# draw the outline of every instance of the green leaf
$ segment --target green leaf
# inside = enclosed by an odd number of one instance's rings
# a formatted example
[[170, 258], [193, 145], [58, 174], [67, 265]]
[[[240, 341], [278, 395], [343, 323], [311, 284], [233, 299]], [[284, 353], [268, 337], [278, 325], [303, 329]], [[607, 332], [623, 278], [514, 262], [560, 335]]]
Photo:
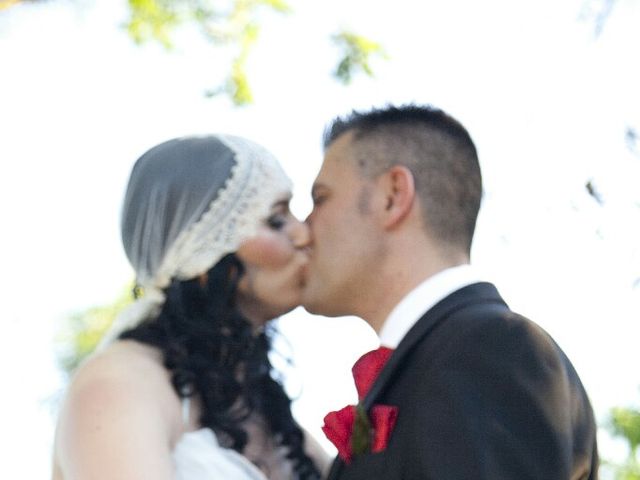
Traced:
[[288, 3], [283, 0], [261, 0], [260, 4], [261, 3], [269, 7], [273, 10], [277, 12], [284, 13], [289, 13], [293, 10]]
[[352, 451], [354, 455], [362, 454], [370, 451], [371, 445], [371, 424], [366, 411], [360, 403], [356, 407], [356, 413], [352, 435], [351, 442]]
[[629, 445], [631, 454], [635, 457], [637, 449], [640, 444], [640, 410], [629, 408], [616, 407], [611, 410], [610, 419], [610, 430], [615, 435], [626, 439]]
[[171, 48], [170, 33], [181, 21], [180, 17], [173, 3], [168, 3], [157, 0], [129, 0], [130, 14], [130, 18], [126, 25], [127, 30], [136, 43], [143, 43], [150, 40], [157, 41], [167, 48]]
[[331, 37], [334, 43], [342, 52], [342, 56], [334, 72], [334, 76], [343, 84], [348, 84], [352, 81], [354, 74], [361, 72], [370, 77], [374, 76], [373, 70], [371, 66], [372, 59], [376, 57], [381, 58], [388, 58], [380, 44], [363, 36], [346, 31], [343, 31]]

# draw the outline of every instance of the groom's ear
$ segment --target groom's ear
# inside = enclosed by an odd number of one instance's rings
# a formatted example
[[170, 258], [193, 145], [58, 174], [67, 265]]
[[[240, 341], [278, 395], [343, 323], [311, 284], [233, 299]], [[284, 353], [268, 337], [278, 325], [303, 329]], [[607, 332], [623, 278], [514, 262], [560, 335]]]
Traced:
[[379, 213], [382, 224], [385, 229], [393, 229], [403, 222], [407, 217], [413, 208], [416, 194], [414, 177], [411, 171], [407, 167], [400, 165], [395, 165], [387, 170], [379, 176], [376, 182], [382, 196], [383, 208], [379, 210]]

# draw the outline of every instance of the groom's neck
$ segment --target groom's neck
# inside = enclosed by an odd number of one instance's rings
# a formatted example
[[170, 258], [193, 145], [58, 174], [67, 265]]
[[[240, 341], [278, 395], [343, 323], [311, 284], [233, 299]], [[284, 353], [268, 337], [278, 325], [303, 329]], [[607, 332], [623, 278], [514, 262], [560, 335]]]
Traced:
[[385, 321], [391, 312], [402, 299], [426, 279], [448, 268], [470, 262], [467, 255], [441, 251], [429, 242], [425, 242], [420, 239], [409, 239], [396, 243], [383, 258], [368, 289], [367, 295], [363, 297], [362, 305], [358, 313], [378, 334]]

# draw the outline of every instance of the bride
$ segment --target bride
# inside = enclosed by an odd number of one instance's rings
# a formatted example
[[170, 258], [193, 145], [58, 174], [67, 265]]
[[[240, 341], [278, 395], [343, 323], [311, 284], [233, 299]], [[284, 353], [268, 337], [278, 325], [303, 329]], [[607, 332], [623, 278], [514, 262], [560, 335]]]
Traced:
[[175, 139], [156, 146], [143, 155], [133, 166], [124, 201], [121, 224], [124, 249], [136, 273], [136, 301], [120, 315], [95, 352], [74, 374], [59, 415], [55, 438], [53, 480], [96, 480], [317, 479], [329, 461], [325, 453], [293, 420], [289, 400], [280, 383], [274, 379], [268, 355], [271, 344], [266, 323], [299, 305], [308, 229], [289, 212], [290, 182], [273, 156], [259, 145], [239, 137], [216, 135]]

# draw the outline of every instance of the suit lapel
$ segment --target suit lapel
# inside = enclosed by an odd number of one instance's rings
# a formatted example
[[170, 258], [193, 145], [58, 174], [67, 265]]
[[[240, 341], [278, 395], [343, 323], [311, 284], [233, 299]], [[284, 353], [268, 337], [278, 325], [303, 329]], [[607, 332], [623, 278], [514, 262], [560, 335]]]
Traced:
[[424, 314], [405, 336], [387, 362], [368, 394], [363, 401], [364, 408], [368, 410], [372, 407], [377, 397], [391, 384], [396, 372], [402, 366], [403, 361], [413, 348], [439, 324], [454, 312], [471, 304], [494, 302], [504, 303], [497, 290], [492, 284], [483, 282], [470, 285], [456, 291], [442, 300]]
[[344, 466], [344, 462], [339, 458], [341, 457], [336, 457], [333, 462], [331, 466], [330, 470], [327, 476], [326, 480], [334, 480], [339, 477], [338, 476]]
[[[438, 325], [454, 312], [469, 305], [481, 303], [500, 303], [507, 307], [496, 289], [492, 284], [483, 282], [470, 285], [456, 291], [438, 303], [422, 316], [402, 340], [387, 362], [371, 389], [363, 401], [364, 408], [368, 410], [373, 406], [376, 399], [391, 385], [397, 371], [402, 366], [403, 361], [416, 345]], [[334, 480], [338, 478], [345, 465], [340, 458], [336, 456], [326, 480]]]

